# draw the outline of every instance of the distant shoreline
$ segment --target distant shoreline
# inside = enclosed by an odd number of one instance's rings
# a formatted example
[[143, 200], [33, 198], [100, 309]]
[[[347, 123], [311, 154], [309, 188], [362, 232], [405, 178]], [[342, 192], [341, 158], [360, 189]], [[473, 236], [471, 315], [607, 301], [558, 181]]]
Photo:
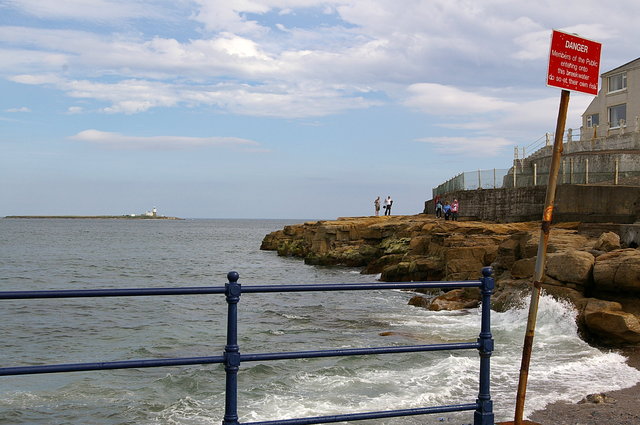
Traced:
[[4, 219], [116, 219], [139, 220], [185, 220], [177, 217], [155, 216], [149, 216], [139, 215], [133, 216], [127, 215], [111, 216], [113, 215], [89, 216], [61, 215], [15, 215], [13, 216], [5, 216]]

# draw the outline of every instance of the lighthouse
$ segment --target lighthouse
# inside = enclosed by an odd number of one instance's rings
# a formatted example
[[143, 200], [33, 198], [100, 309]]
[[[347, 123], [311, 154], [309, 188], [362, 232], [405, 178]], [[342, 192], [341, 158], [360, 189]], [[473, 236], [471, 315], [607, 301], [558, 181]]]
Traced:
[[153, 207], [152, 211], [152, 215], [153, 217], [157, 217], [157, 208], [155, 207]]

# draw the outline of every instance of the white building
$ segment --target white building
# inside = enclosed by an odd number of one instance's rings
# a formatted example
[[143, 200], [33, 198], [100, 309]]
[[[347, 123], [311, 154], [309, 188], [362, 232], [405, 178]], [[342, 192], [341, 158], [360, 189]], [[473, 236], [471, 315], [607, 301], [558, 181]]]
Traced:
[[620, 134], [631, 131], [637, 131], [640, 124], [640, 57], [616, 68], [601, 74], [601, 89], [582, 115], [581, 140], [586, 140]]

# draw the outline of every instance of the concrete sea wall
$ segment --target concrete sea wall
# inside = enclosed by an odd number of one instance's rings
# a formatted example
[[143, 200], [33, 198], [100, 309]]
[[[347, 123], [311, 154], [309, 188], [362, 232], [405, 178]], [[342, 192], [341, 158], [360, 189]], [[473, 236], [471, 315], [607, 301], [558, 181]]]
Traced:
[[[554, 222], [564, 222], [577, 221], [589, 223], [633, 223], [640, 220], [640, 186], [586, 185], [573, 185], [566, 184], [557, 186], [555, 207], [553, 216]], [[512, 222], [541, 220], [546, 193], [546, 186], [530, 186], [532, 187], [488, 189], [450, 192], [441, 198], [447, 202], [457, 198], [460, 204], [460, 218], [467, 219], [500, 222]], [[433, 199], [425, 202], [424, 214], [433, 214], [435, 210]]]

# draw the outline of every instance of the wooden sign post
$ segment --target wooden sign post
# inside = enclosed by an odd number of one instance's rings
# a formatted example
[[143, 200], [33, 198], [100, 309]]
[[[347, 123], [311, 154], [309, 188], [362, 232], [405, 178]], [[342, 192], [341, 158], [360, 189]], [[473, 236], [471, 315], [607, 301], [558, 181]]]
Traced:
[[514, 425], [524, 425], [523, 416], [528, 375], [535, 331], [539, 299], [544, 277], [546, 254], [552, 219], [560, 160], [563, 147], [563, 139], [570, 94], [569, 89], [590, 94], [597, 94], [598, 90], [601, 44], [578, 36], [554, 30], [552, 35], [547, 78], [547, 85], [562, 88], [550, 169], [540, 233], [540, 240], [537, 253], [530, 305], [523, 347], [523, 351], [517, 392]]

